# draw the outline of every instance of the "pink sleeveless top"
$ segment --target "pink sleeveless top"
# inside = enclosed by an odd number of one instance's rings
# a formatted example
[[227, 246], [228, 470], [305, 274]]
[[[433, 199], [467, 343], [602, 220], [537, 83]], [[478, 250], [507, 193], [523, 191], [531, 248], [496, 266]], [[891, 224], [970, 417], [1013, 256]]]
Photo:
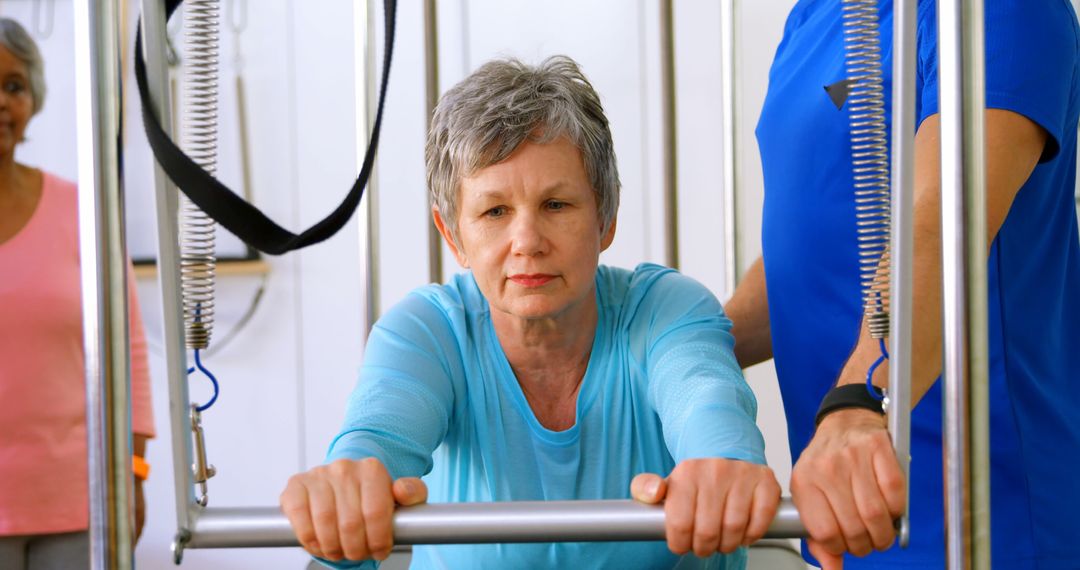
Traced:
[[[82, 530], [88, 527], [87, 438], [85, 423], [85, 388], [78, 235], [77, 192], [74, 184], [44, 173], [41, 199], [28, 224], [16, 235], [0, 245], [0, 535], [24, 535]], [[129, 264], [129, 306], [130, 312], [133, 431], [150, 437], [154, 432], [145, 337]]]

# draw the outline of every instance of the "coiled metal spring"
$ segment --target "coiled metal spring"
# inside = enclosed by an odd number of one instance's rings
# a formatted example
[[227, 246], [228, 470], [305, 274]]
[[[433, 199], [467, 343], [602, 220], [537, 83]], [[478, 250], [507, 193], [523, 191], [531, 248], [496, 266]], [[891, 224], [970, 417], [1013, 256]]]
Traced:
[[860, 280], [864, 313], [873, 339], [883, 339], [889, 334], [889, 244], [890, 234], [890, 183], [878, 10], [878, 0], [842, 0], [842, 11], [847, 73], [850, 84], [849, 102]]
[[[217, 145], [219, 41], [219, 27], [220, 13], [218, 0], [189, 0], [185, 4], [185, 40], [186, 50], [185, 75], [185, 109], [183, 135], [184, 149], [191, 158], [211, 175], [216, 175], [217, 157]], [[215, 222], [186, 198], [182, 196], [180, 218], [181, 282], [183, 298], [186, 343], [190, 349], [204, 349], [208, 347], [214, 322], [214, 280], [216, 263], [215, 248]]]

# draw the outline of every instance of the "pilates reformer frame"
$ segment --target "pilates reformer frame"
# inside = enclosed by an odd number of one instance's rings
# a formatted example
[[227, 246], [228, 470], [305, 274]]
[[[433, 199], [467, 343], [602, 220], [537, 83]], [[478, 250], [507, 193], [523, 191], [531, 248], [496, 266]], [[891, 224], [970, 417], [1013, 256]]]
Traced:
[[[989, 458], [984, 153], [983, 148], [984, 68], [982, 0], [943, 0], [939, 1], [944, 275], [944, 344], [947, 558], [949, 568], [989, 568]], [[118, 0], [76, 0], [76, 16], [80, 247], [81, 251], [89, 447], [91, 563], [94, 569], [133, 568], [129, 491], [131, 482], [127, 317], [120, 156]], [[174, 557], [178, 564], [184, 548], [298, 546], [289, 526], [277, 507], [237, 508], [206, 507], [195, 497], [192, 466], [208, 468], [193, 450], [180, 293], [176, 189], [158, 165], [155, 171], [159, 238], [159, 277], [163, 300], [178, 531]], [[394, 518], [395, 540], [401, 544], [448, 543], [655, 540], [664, 538], [663, 509], [627, 501], [571, 501], [542, 503], [435, 504], [399, 509]], [[889, 428], [902, 470], [908, 472], [910, 403], [912, 222], [916, 0], [895, 1], [892, 189], [890, 385]], [[730, 291], [738, 277], [735, 244], [736, 136], [736, 0], [722, 0], [724, 163], [727, 281]], [[165, 19], [163, 2], [142, 0], [142, 22], [152, 95], [165, 128], [171, 130], [165, 60]], [[677, 265], [674, 162], [674, 75], [662, 70], [666, 150], [664, 182], [668, 265]], [[366, 61], [360, 134], [369, 133], [373, 105], [374, 49], [371, 1], [357, 0], [358, 29], [365, 29], [362, 43], [358, 38], [358, 58]], [[805, 535], [792, 501], [785, 498], [767, 536], [775, 539]], [[673, 65], [671, 0], [661, 0], [661, 67]], [[437, 94], [433, 5], [428, 1], [427, 33], [429, 106]], [[365, 210], [369, 285], [377, 286], [373, 242], [378, 238], [371, 204]], [[434, 280], [440, 280], [438, 251], [435, 245], [429, 265]], [[900, 542], [905, 545], [910, 531], [906, 514], [900, 521]]]

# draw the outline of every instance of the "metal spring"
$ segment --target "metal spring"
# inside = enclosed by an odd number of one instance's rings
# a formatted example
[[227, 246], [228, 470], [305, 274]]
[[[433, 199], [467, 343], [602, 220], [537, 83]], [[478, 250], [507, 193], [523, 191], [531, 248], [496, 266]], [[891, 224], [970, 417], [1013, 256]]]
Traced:
[[[185, 151], [195, 162], [212, 175], [216, 175], [217, 147], [219, 40], [219, 0], [189, 0], [185, 5], [185, 108], [183, 138]], [[204, 349], [208, 347], [212, 331], [214, 318], [215, 234], [215, 222], [186, 198], [182, 196], [180, 217], [181, 280], [183, 299], [186, 343], [190, 349]]]
[[878, 9], [878, 0], [842, 0], [842, 9], [846, 64], [850, 88], [849, 103], [860, 281], [864, 314], [869, 325], [871, 336], [876, 339], [886, 338], [889, 331], [889, 258], [890, 220], [890, 182], [888, 148], [887, 144]]

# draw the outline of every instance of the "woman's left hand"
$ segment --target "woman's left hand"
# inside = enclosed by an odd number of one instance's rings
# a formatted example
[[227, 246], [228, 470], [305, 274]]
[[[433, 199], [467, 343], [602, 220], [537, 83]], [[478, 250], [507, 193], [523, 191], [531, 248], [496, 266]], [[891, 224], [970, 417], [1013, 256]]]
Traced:
[[718, 552], [731, 553], [740, 546], [748, 545], [762, 538], [773, 520], [779, 505], [781, 490], [771, 469], [766, 466], [735, 460], [709, 458], [688, 460], [679, 463], [666, 479], [651, 473], [638, 474], [631, 483], [631, 494], [635, 500], [648, 504], [664, 503], [666, 535], [670, 551], [680, 555], [693, 551], [698, 557], [706, 557]]

